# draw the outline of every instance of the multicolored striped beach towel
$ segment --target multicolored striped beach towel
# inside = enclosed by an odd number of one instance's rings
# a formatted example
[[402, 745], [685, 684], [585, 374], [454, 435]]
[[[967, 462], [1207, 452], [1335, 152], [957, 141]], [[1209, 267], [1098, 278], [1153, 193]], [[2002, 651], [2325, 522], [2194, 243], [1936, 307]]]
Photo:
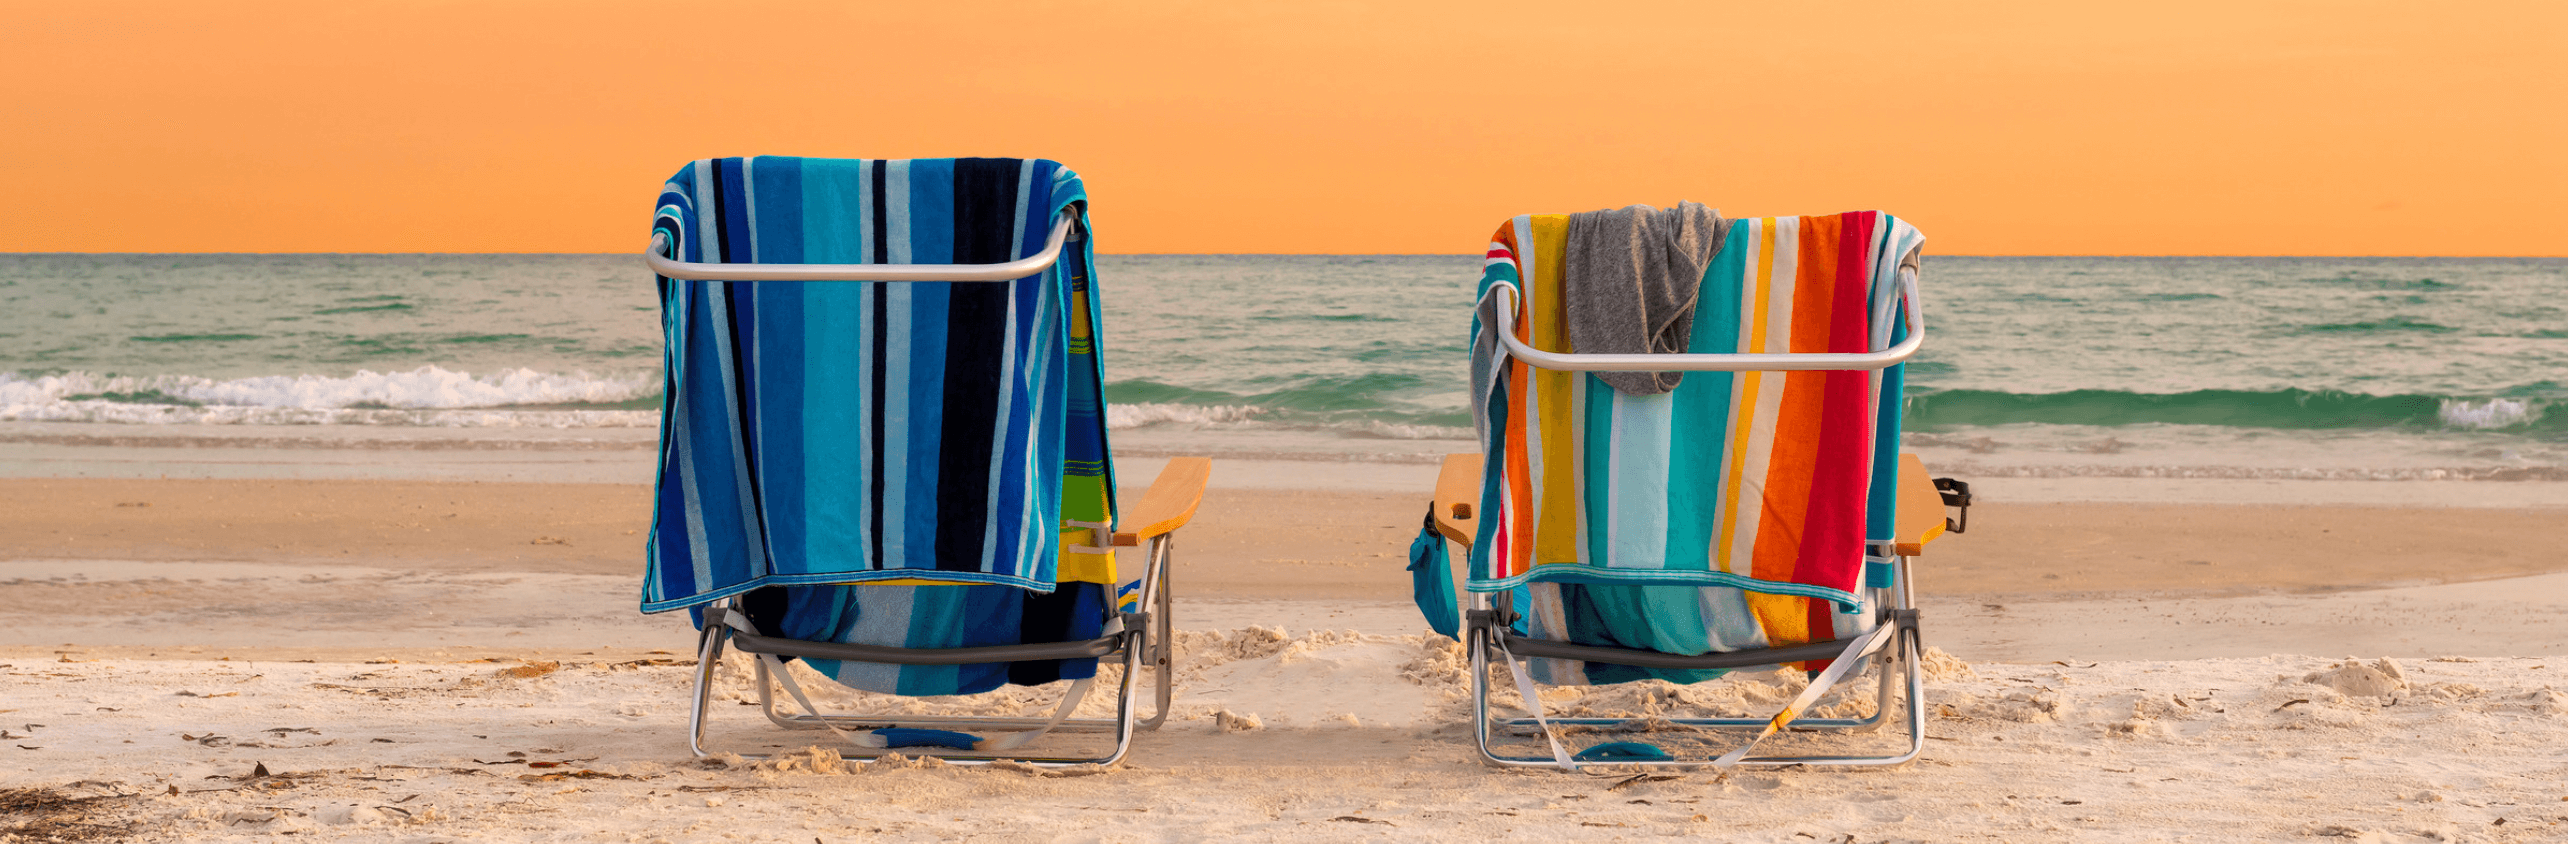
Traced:
[[[1081, 234], [1046, 273], [1010, 282], [718, 282], [660, 279], [667, 353], [659, 474], [642, 610], [657, 612], [696, 606], [766, 585], [987, 583], [1047, 594], [1059, 583], [1116, 584], [1112, 554], [1075, 552], [1110, 530], [1116, 509], [1093, 332], [1100, 308], [1091, 289], [1092, 241]], [[993, 263], [1036, 254], [1062, 210], [1087, 202], [1078, 175], [1052, 161], [1009, 159], [848, 160], [759, 157], [697, 160], [667, 181], [653, 226], [680, 261], [736, 263]]]
[[[1638, 626], [1622, 624], [1613, 644], [1686, 654], [1834, 640], [1852, 634], [1865, 578], [1865, 543], [1889, 541], [1898, 423], [1899, 372], [1692, 372], [1669, 394], [1638, 396], [1617, 392], [1589, 373], [1547, 371], [1506, 359], [1475, 319], [1475, 400], [1487, 459], [1479, 532], [1472, 549], [1468, 589], [1483, 592], [1518, 590], [1544, 638], [1607, 644], [1576, 633], [1581, 619], [1640, 618]], [[1879, 211], [1739, 220], [1705, 274], [1689, 348], [1692, 353], [1875, 352], [1902, 339], [1896, 279], [1902, 265], [1914, 267], [1923, 236], [1907, 224]], [[1536, 348], [1570, 352], [1561, 304], [1566, 215], [1535, 215], [1510, 220], [1491, 242], [1480, 290], [1502, 282], [1518, 285], [1525, 298], [1517, 338]]]

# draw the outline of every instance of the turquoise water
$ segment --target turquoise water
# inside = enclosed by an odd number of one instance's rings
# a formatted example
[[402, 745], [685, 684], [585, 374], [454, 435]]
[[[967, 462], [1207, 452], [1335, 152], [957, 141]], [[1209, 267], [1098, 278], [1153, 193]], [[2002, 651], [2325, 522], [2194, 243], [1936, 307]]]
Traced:
[[[2336, 469], [2510, 469], [2540, 478], [2568, 463], [2568, 259], [1994, 258], [1929, 257], [1924, 277], [1930, 341], [1910, 369], [1910, 414], [1919, 444], [1965, 444], [1973, 454], [2102, 454], [2174, 465], [2259, 464], [2301, 448]], [[651, 278], [633, 257], [574, 255], [0, 255], [0, 422], [582, 427], [655, 425], [660, 341]], [[1102, 259], [1112, 422], [1132, 441], [1212, 439], [1228, 450], [1336, 453], [1451, 449], [1470, 426], [1460, 382], [1476, 256], [1109, 256]]]

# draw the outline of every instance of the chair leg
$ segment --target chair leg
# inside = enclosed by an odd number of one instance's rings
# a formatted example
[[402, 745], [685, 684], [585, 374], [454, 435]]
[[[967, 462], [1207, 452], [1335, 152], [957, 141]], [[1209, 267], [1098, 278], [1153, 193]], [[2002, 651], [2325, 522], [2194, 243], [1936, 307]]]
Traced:
[[1141, 722], [1143, 727], [1155, 731], [1160, 728], [1170, 713], [1173, 697], [1173, 602], [1172, 587], [1169, 577], [1173, 559], [1173, 533], [1156, 538], [1154, 551], [1149, 557], [1152, 575], [1155, 579], [1153, 586], [1153, 618], [1147, 638], [1148, 660], [1155, 672], [1155, 714]]
[[690, 750], [700, 759], [709, 755], [703, 746], [713, 686], [723, 649], [728, 637], [728, 628], [719, 624], [707, 624], [701, 632], [698, 664], [694, 680], [694, 691], [691, 702], [689, 729]]

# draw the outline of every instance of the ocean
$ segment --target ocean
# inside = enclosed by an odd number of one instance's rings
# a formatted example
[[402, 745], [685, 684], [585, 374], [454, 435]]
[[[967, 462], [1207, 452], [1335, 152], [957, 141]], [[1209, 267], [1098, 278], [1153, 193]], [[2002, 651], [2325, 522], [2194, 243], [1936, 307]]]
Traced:
[[[2121, 477], [2382, 480], [2568, 480], [2568, 259], [1929, 257], [1923, 279], [1929, 340], [1909, 368], [1907, 446], [1934, 454], [1941, 470], [1993, 477]], [[652, 276], [630, 255], [228, 255], [0, 254], [0, 441], [58, 427], [145, 426], [161, 439], [216, 438], [240, 426], [297, 426], [314, 442], [397, 427], [412, 444], [625, 429], [624, 439], [656, 427], [661, 339]], [[1478, 275], [1478, 256], [1166, 256], [1102, 256], [1110, 423], [1123, 453], [1419, 463], [1471, 447], [1464, 378], [1470, 290]]]

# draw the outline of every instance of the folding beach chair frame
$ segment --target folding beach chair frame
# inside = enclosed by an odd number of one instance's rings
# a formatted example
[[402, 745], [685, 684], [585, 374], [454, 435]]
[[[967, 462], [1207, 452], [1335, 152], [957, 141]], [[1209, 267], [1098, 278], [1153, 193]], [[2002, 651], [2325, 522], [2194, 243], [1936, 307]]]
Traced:
[[[1166, 576], [1174, 545], [1171, 531], [1191, 517], [1210, 465], [1200, 458], [1174, 458], [1137, 509], [1148, 514], [1136, 530], [1107, 537], [1104, 528], [1093, 528], [1098, 546], [1147, 544], [1139, 597], [1143, 612], [1120, 612], [1107, 621], [1106, 636], [1080, 641], [939, 649], [922, 649], [773, 638], [728, 622], [738, 618], [736, 597], [707, 606], [689, 722], [690, 748], [699, 757], [710, 755], [703, 741], [716, 671], [726, 646], [758, 656], [753, 678], [763, 714], [778, 727], [801, 730], [895, 727], [942, 729], [1113, 731], [1115, 744], [1109, 755], [1086, 758], [1028, 756], [1012, 750], [941, 752], [906, 747], [912, 754], [931, 753], [953, 764], [983, 764], [1004, 759], [1043, 766], [1114, 763], [1126, 755], [1136, 726], [1155, 729], [1166, 719], [1173, 694], [1172, 602]], [[1123, 667], [1116, 717], [1039, 719], [957, 716], [788, 714], [779, 710], [772, 688], [781, 681], [800, 698], [790, 678], [775, 677], [769, 665], [783, 656], [906, 665], [951, 665], [1095, 658], [1121, 660]], [[1051, 269], [1066, 244], [1082, 237], [1079, 212], [1074, 206], [1059, 214], [1042, 250], [1033, 256], [1005, 263], [940, 265], [910, 264], [735, 264], [674, 261], [666, 235], [655, 235], [644, 261], [661, 277], [685, 280], [834, 282], [1012, 281]], [[1137, 719], [1137, 675], [1145, 664], [1156, 669], [1156, 715]], [[1153, 508], [1165, 487], [1186, 499]], [[877, 758], [894, 750], [849, 752], [848, 758]]]
[[[1128, 751], [1136, 726], [1156, 730], [1167, 717], [1173, 695], [1173, 599], [1165, 577], [1173, 550], [1173, 536], [1163, 534], [1148, 540], [1139, 598], [1143, 611], [1118, 613], [1102, 637], [1068, 642], [934, 649], [847, 644], [776, 638], [737, 629], [716, 620], [736, 603], [730, 598], [709, 607], [701, 638], [689, 724], [690, 748], [698, 758], [710, 755], [704, 739], [717, 667], [726, 646], [757, 656], [752, 680], [763, 715], [776, 726], [797, 730], [867, 730], [884, 727], [960, 730], [1045, 730], [1067, 732], [1113, 732], [1113, 751], [1097, 757], [1032, 756], [1010, 750], [969, 757], [970, 751], [933, 751], [950, 764], [976, 765], [1006, 759], [1045, 767], [1117, 763]], [[770, 670], [769, 656], [828, 659], [904, 665], [946, 665], [1092, 658], [1120, 661], [1124, 670], [1116, 693], [1117, 713], [1112, 718], [1014, 718], [977, 716], [879, 715], [780, 712], [774, 690], [779, 681]], [[1155, 670], [1155, 713], [1147, 719], [1138, 718], [1139, 675], [1145, 664]], [[872, 759], [900, 750], [865, 750], [845, 754], [847, 758]], [[911, 755], [931, 751], [909, 747]]]
[[[1913, 555], [1942, 527], [1940, 500], [1933, 510], [1936, 528], [1908, 538], [1908, 495], [1902, 495], [1902, 542], [1892, 546], [1893, 579], [1889, 587], [1873, 590], [1876, 629], [1848, 639], [1792, 646], [1686, 656], [1656, 651], [1573, 644], [1518, 635], [1511, 629], [1517, 617], [1508, 594], [1472, 593], [1464, 634], [1471, 664], [1475, 742], [1485, 762], [1501, 767], [1599, 767], [1690, 768], [1728, 764], [1771, 767], [1800, 765], [1885, 766], [1906, 763], [1923, 751], [1924, 731], [1921, 643], [1910, 575]], [[1880, 676], [1873, 713], [1865, 718], [1817, 718], [1789, 708], [1772, 718], [1667, 718], [1662, 721], [1689, 727], [1759, 729], [1749, 745], [1777, 731], [1791, 729], [1872, 732], [1888, 720], [1896, 686], [1904, 690], [1906, 738], [1904, 750], [1884, 755], [1737, 756], [1722, 760], [1575, 760], [1558, 746], [1555, 726], [1620, 727], [1634, 718], [1542, 718], [1539, 699], [1524, 701], [1537, 717], [1499, 719], [1490, 714], [1489, 670], [1494, 659], [1507, 664], [1524, 691], [1534, 689], [1517, 659], [1557, 658], [1666, 669], [1728, 669], [1770, 667], [1811, 660], [1873, 659]], [[1888, 350], [1864, 353], [1610, 354], [1557, 353], [1534, 349], [1516, 338], [1513, 325], [1523, 296], [1512, 284], [1493, 284], [1483, 298], [1501, 296], [1493, 329], [1509, 356], [1538, 368], [1559, 371], [1877, 371], [1903, 362], [1922, 346], [1924, 330], [1915, 269], [1903, 267], [1899, 272], [1908, 336]], [[1465, 482], [1439, 479], [1436, 510], [1447, 536], [1468, 545], [1469, 533], [1460, 523], [1473, 519], [1463, 495], [1475, 500], [1479, 488], [1476, 463], [1448, 462], [1447, 476], [1469, 475]], [[1555, 751], [1549, 756], [1509, 755], [1492, 746], [1492, 727], [1537, 732]], [[1912, 455], [1904, 461], [1900, 489], [1927, 482]]]

